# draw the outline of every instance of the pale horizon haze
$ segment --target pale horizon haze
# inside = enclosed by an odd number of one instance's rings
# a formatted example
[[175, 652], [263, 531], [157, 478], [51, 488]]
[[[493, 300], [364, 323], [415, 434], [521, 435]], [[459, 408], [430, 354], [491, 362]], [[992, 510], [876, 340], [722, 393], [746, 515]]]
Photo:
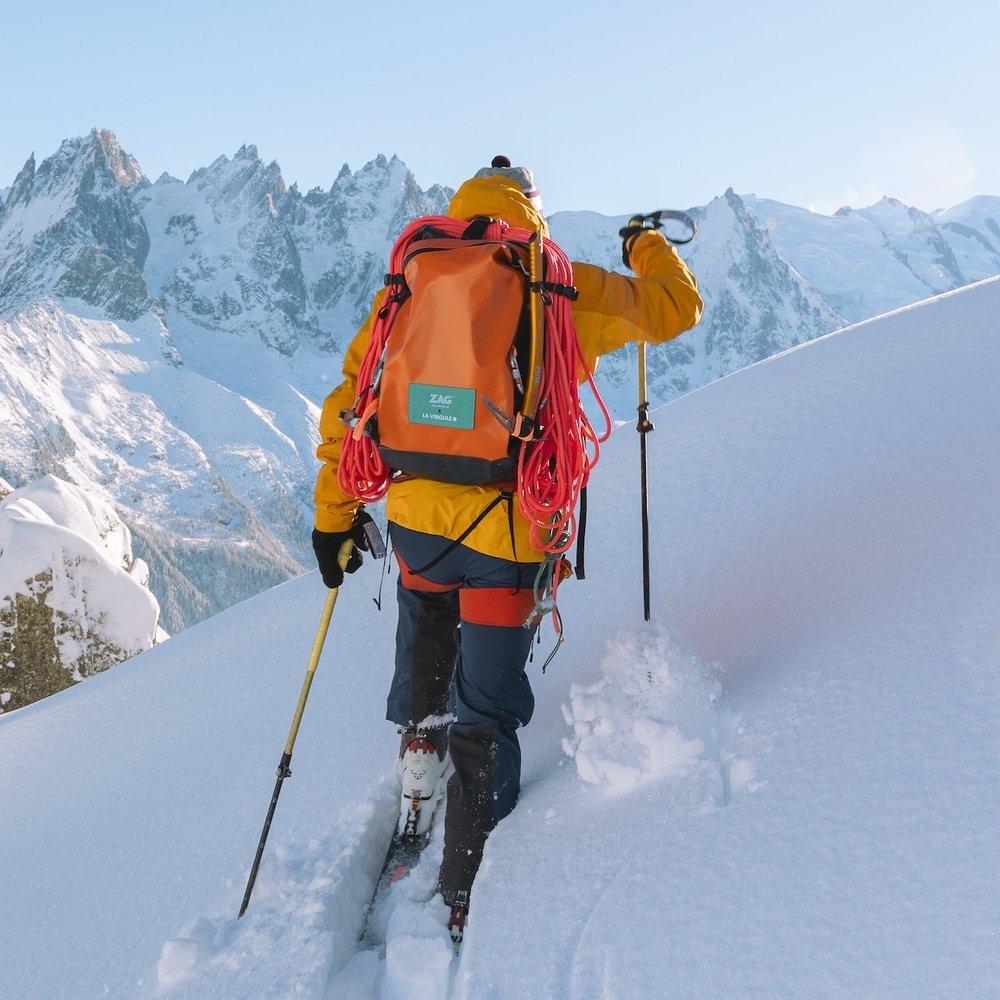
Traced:
[[58, 0], [5, 9], [0, 116], [0, 191], [8, 188], [32, 152], [40, 163], [67, 138], [108, 127], [152, 181], [165, 172], [180, 178], [251, 143], [265, 162], [277, 161], [288, 186], [329, 188], [345, 162], [355, 171], [380, 154], [400, 156], [424, 189], [436, 183], [455, 187], [500, 152], [533, 169], [547, 212], [589, 209], [609, 215], [706, 204], [729, 188], [830, 214], [841, 206], [864, 207], [887, 195], [929, 212], [980, 195], [1000, 195], [1000, 138], [994, 125], [1000, 73], [992, 46], [1000, 28], [1000, 8], [962, 0], [948, 4], [848, 1], [826, 6], [765, 1], [757, 4], [626, 2], [599, 10], [567, 2], [483, 7], [460, 3], [352, 5], [293, 2], [281, 7], [252, 0], [227, 8], [181, 0], [151, 9], [114, 0], [81, 6]]

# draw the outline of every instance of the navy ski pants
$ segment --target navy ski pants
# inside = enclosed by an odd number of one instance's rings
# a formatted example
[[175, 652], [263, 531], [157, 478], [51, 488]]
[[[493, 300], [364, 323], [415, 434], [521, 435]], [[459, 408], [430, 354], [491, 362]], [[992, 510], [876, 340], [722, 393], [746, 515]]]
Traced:
[[444, 538], [389, 524], [390, 536], [400, 569], [395, 671], [387, 702], [387, 719], [403, 726], [440, 726], [452, 709], [454, 717], [449, 733], [449, 746], [454, 772], [449, 782], [440, 888], [448, 902], [458, 890], [469, 890], [481, 860], [485, 839], [494, 826], [515, 807], [520, 785], [521, 753], [516, 730], [530, 721], [535, 700], [524, 668], [537, 625], [524, 626], [533, 606], [532, 587], [538, 565], [488, 556]]

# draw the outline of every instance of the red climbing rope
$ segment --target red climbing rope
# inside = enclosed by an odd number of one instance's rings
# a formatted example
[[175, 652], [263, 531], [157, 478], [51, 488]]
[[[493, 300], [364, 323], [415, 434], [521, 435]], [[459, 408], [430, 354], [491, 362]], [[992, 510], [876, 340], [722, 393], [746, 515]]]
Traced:
[[[611, 420], [578, 344], [570, 297], [562, 292], [572, 287], [572, 265], [556, 243], [544, 241], [545, 268], [543, 290], [545, 329], [539, 402], [534, 421], [534, 434], [520, 446], [515, 487], [519, 511], [530, 523], [531, 546], [538, 552], [561, 553], [569, 549], [576, 532], [576, 503], [599, 456], [600, 445], [611, 433]], [[403, 259], [411, 240], [427, 226], [447, 237], [460, 238], [470, 223], [448, 217], [429, 217], [414, 221], [397, 240], [390, 257], [389, 292], [373, 323], [370, 344], [361, 361], [358, 379], [358, 392], [338, 467], [338, 482], [344, 493], [370, 503], [384, 496], [391, 475], [366, 427], [378, 408], [377, 380], [389, 335], [403, 299], [393, 276], [401, 275]], [[501, 220], [492, 220], [482, 238], [525, 247], [535, 234], [528, 230], [512, 227]], [[580, 401], [578, 375], [583, 371], [604, 419], [606, 429], [598, 436]]]

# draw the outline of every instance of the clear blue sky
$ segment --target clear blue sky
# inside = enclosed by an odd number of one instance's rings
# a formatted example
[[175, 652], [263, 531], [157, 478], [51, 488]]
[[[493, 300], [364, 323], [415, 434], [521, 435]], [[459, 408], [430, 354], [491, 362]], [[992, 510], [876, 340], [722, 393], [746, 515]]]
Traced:
[[32, 151], [40, 162], [64, 138], [110, 127], [152, 180], [165, 171], [186, 180], [191, 171], [252, 142], [266, 161], [278, 160], [287, 183], [328, 188], [345, 161], [355, 170], [379, 153], [398, 154], [425, 188], [438, 181], [454, 187], [500, 151], [533, 168], [548, 212], [585, 208], [610, 214], [705, 204], [728, 188], [830, 213], [842, 204], [868, 205], [886, 193], [925, 210], [951, 206], [975, 194], [1000, 195], [1000, 130], [998, 126], [1000, 5], [974, 0], [857, 0], [741, 3], [712, 0], [585, 3], [375, 2], [172, 2], [147, 5], [116, 0], [37, 0], [5, 6], [0, 78], [0, 188], [7, 187]]

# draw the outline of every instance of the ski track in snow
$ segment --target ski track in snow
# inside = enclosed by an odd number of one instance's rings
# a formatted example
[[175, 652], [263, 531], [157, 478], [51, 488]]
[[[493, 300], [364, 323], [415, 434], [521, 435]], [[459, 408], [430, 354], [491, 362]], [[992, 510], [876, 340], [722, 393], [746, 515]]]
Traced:
[[235, 994], [272, 997], [300, 996], [323, 1000], [443, 1000], [449, 994], [454, 958], [447, 928], [447, 910], [435, 894], [443, 844], [444, 788], [435, 816], [431, 839], [410, 874], [392, 887], [387, 897], [369, 915], [369, 906], [398, 814], [399, 793], [398, 778], [386, 778], [369, 798], [343, 810], [331, 832], [304, 845], [283, 846], [265, 852], [248, 910], [242, 919], [224, 915], [198, 917], [163, 945], [158, 965], [156, 997], [186, 1000]]
[[182, 997], [226, 996], [235, 983], [262, 981], [274, 984], [265, 996], [297, 995], [323, 997], [331, 969], [345, 964], [355, 952], [365, 912], [388, 840], [395, 822], [397, 793], [388, 780], [366, 800], [343, 809], [331, 831], [303, 845], [280, 846], [264, 853], [249, 908], [242, 919], [231, 916], [198, 917], [163, 946], [157, 969], [160, 996]]
[[[431, 838], [419, 862], [368, 917], [369, 904], [398, 814], [398, 779], [387, 777], [367, 798], [344, 809], [330, 832], [308, 843], [266, 850], [248, 911], [241, 921], [226, 915], [197, 917], [163, 945], [158, 966], [156, 996], [180, 1000], [224, 996], [241, 982], [269, 981], [261, 997], [301, 996], [321, 1000], [444, 1000], [456, 993], [461, 958], [454, 959], [446, 924], [447, 910], [435, 892], [443, 845], [444, 794], [436, 812]], [[639, 632], [622, 632], [609, 641], [598, 683], [572, 685], [562, 711], [571, 733], [562, 739], [562, 752], [574, 759], [578, 782], [613, 800], [655, 783], [667, 812], [704, 811], [728, 805], [732, 794], [756, 790], [752, 764], [732, 748], [739, 738], [738, 718], [721, 704], [716, 665], [703, 665], [654, 625]], [[612, 875], [595, 880], [584, 919], [574, 925], [564, 947], [552, 958], [574, 998], [595, 995], [587, 963], [603, 900], [616, 892], [636, 863], [637, 848], [618, 858]]]

